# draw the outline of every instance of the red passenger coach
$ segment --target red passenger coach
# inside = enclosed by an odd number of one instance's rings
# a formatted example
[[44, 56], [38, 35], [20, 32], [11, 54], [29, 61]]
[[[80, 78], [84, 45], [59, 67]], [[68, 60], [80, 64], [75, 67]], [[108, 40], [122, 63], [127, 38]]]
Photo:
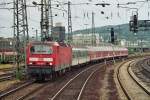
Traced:
[[103, 59], [115, 58], [120, 57], [127, 57], [128, 55], [128, 50], [126, 48], [122, 47], [114, 46], [115, 47], [111, 46], [101, 46], [99, 47], [88, 47], [89, 54], [90, 58], [90, 61], [98, 60]]
[[50, 77], [54, 71], [55, 72], [60, 71], [70, 66], [72, 61], [72, 50], [71, 46], [68, 45], [63, 43], [53, 42], [32, 42], [28, 44], [27, 49], [27, 53], [26, 57], [27, 63], [28, 73], [31, 77], [35, 77], [37, 79], [42, 80], [40, 79], [45, 79], [46, 77]]

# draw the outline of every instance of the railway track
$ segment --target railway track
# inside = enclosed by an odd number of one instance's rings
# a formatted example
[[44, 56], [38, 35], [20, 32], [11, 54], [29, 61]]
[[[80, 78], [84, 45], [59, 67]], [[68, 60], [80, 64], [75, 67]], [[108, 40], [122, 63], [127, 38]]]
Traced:
[[[15, 73], [14, 73], [16, 69], [14, 68], [3, 68], [5, 69], [0, 69], [0, 72], [3, 72], [3, 74], [0, 74], [0, 82], [1, 82], [14, 79], [15, 75]], [[23, 73], [23, 75], [27, 74], [24, 72], [26, 71], [21, 72]], [[23, 66], [22, 65], [22, 67], [23, 67]]]
[[32, 87], [32, 90], [29, 90], [29, 92], [25, 94], [24, 94], [15, 100], [23, 100], [27, 98], [29, 96], [43, 88], [47, 86], [47, 84], [36, 84], [38, 83], [34, 84], [31, 86], [29, 87]]
[[10, 73], [1, 74], [0, 77], [0, 82], [1, 82], [13, 79], [14, 75], [14, 73], [12, 72], [8, 72]]
[[150, 58], [148, 57], [149, 58], [145, 58], [140, 60], [136, 63], [134, 64], [136, 65], [131, 67], [131, 68], [135, 75], [142, 81], [147, 85], [150, 86], [150, 73], [149, 75], [150, 71], [150, 67], [149, 62]]
[[100, 68], [100, 64], [97, 64], [91, 67], [88, 67], [88, 68], [82, 71], [78, 74], [72, 78], [60, 89], [58, 90], [60, 91], [56, 92], [54, 96], [47, 98], [50, 100], [60, 100], [58, 99], [65, 100], [80, 100], [82, 96], [82, 94], [86, 85], [87, 84], [89, 79], [91, 78], [94, 73], [103, 67], [102, 65]]
[[48, 85], [54, 86], [52, 85], [54, 85], [53, 82], [49, 83], [51, 82], [44, 83], [38, 84], [40, 83], [34, 83], [34, 81], [27, 83], [23, 84], [23, 85], [11, 90], [12, 91], [9, 91], [0, 95], [0, 99], [5, 100], [6, 99], [10, 100], [8, 99], [19, 100], [23, 100], [27, 98], [41, 89], [47, 86]]
[[[14, 70], [16, 70], [17, 67], [15, 66], [16, 67], [6, 68], [2, 68], [1, 67], [0, 72], [10, 72]], [[20, 68], [24, 68], [26, 66], [23, 65], [21, 66], [20, 67]]]
[[[141, 73], [145, 76], [150, 79], [150, 74], [149, 76], [150, 70], [150, 66], [148, 65], [148, 61], [150, 58], [146, 59], [145, 59], [139, 62], [141, 63], [136, 65], [140, 68], [140, 66], [142, 70]], [[143, 62], [144, 62], [144, 63], [143, 64]]]
[[130, 69], [133, 62], [134, 61], [127, 61], [129, 62], [125, 62], [121, 64], [118, 68], [117, 73], [117, 79], [122, 90], [127, 99], [128, 100], [149, 100], [150, 96], [150, 92], [146, 89], [145, 90], [144, 86], [139, 83], [140, 82], [136, 80], [131, 73]]
[[0, 69], [0, 72], [2, 72], [0, 75], [0, 82], [7, 81], [8, 80], [12, 80], [13, 79], [15, 75], [14, 74], [14, 68], [13, 67], [11, 68], [4, 68]]
[[135, 79], [133, 75], [132, 75], [130, 71], [131, 65], [130, 63], [127, 69], [128, 73], [132, 79], [132, 81], [133, 79], [135, 83], [136, 81], [136, 84], [140, 87], [141, 87], [142, 90], [146, 92], [144, 93], [147, 93], [150, 97], [150, 91], [147, 90], [143, 85], [138, 82], [139, 81]]
[[[77, 97], [74, 98], [81, 98], [85, 87], [88, 82], [88, 81], [97, 70], [103, 66], [103, 63], [99, 63], [101, 64], [92, 65], [91, 67], [84, 68], [83, 71], [80, 71], [81, 69], [76, 72], [78, 73], [72, 72], [76, 75], [74, 75], [69, 78], [68, 76], [63, 76], [67, 78], [62, 79], [62, 77], [57, 80], [56, 80], [53, 82], [49, 82], [42, 84], [44, 83], [40, 84], [37, 84], [33, 82], [32, 84], [32, 82], [24, 86], [18, 87], [18, 89], [11, 90], [11, 92], [4, 93], [4, 94], [0, 96], [0, 99], [4, 100], [7, 99], [8, 99], [8, 100], [13, 98], [13, 100], [28, 100], [36, 97], [33, 96], [38, 96], [39, 91], [43, 91], [44, 95], [45, 96], [46, 90], [44, 89], [47, 89], [49, 94], [48, 96], [49, 97], [44, 97], [44, 99], [48, 98], [52, 98], [58, 90], [64, 86], [64, 84], [68, 83], [69, 86], [69, 80], [73, 80], [73, 77], [77, 77], [75, 78], [76, 80], [72, 83], [77, 82], [79, 82], [77, 80], [84, 80], [85, 81], [81, 81], [81, 85], [79, 86], [81, 86], [78, 92], [80, 95], [80, 97], [75, 96]], [[80, 76], [80, 74], [82, 74], [85, 74], [81, 76], [83, 77]], [[69, 76], [73, 74], [71, 72]], [[77, 78], [79, 77], [81, 78], [78, 79]], [[78, 84], [80, 83], [76, 83], [74, 84]], [[43, 99], [42, 95], [41, 98]], [[76, 74], [79, 73], [78, 75]], [[61, 82], [61, 86], [60, 84]]]
[[[34, 82], [36, 81], [29, 81], [25, 83], [16, 88], [14, 88], [8, 91], [1, 94], [0, 95], [0, 100], [12, 100], [10, 99], [17, 100], [22, 100], [22, 98], [26, 98], [24, 96], [28, 95], [32, 92], [36, 90], [35, 89], [37, 89], [37, 87], [41, 86], [43, 84], [39, 84], [35, 85]], [[30, 87], [33, 87], [34, 85], [34, 89], [33, 89]]]

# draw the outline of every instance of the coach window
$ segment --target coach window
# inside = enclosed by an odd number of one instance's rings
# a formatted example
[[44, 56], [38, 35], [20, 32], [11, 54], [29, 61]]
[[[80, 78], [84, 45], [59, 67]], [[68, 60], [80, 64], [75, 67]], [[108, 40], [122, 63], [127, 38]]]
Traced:
[[86, 51], [84, 51], [84, 57], [86, 57]]
[[81, 57], [81, 53], [82, 52], [78, 51], [78, 57]]
[[52, 50], [51, 46], [49, 50], [48, 48], [48, 54], [51, 54], [53, 50]]
[[77, 52], [73, 52], [73, 58], [77, 57], [76, 56], [75, 57], [76, 53]]

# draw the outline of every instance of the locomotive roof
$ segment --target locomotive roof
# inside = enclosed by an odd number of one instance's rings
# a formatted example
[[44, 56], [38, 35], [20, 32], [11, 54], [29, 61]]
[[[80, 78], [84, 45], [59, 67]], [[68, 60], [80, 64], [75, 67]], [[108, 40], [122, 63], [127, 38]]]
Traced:
[[127, 48], [123, 47], [115, 46], [100, 46], [96, 47], [89, 46], [82, 48], [77, 48], [73, 47], [73, 50], [88, 51], [86, 50], [93, 51], [127, 51]]
[[70, 46], [70, 45], [62, 42], [58, 42], [48, 41], [40, 42], [42, 41], [36, 41], [28, 43], [30, 44], [33, 45], [31, 44], [36, 45], [43, 44], [48, 45], [61, 46], [71, 47]]
[[123, 47], [115, 46], [105, 46], [93, 47], [89, 47], [91, 46], [87, 47], [90, 51], [121, 51], [119, 50], [123, 51], [127, 51], [127, 48]]
[[72, 50], [79, 51], [77, 50], [83, 51], [87, 51], [89, 49], [85, 48], [72, 48]]

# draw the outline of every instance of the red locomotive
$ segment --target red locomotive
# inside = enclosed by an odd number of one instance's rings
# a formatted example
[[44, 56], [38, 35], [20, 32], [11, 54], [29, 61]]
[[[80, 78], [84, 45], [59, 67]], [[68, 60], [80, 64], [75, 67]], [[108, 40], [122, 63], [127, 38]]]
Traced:
[[44, 77], [49, 77], [52, 73], [60, 70], [65, 69], [70, 66], [71, 66], [72, 56], [71, 57], [72, 51], [72, 50], [71, 46], [63, 43], [53, 42], [32, 42], [34, 43], [29, 43], [27, 47], [27, 54], [26, 58], [28, 70], [28, 73], [33, 77], [35, 77], [41, 80], [42, 79], [46, 78]]
[[66, 69], [71, 67], [72, 66], [84, 64], [90, 62], [98, 61], [104, 59], [109, 59], [115, 57], [127, 57], [128, 55], [128, 51], [126, 48], [113, 46], [109, 46], [93, 47], [75, 48], [71, 47], [71, 46], [64, 43], [52, 42], [32, 42], [28, 44], [27, 49], [27, 56], [26, 56], [28, 72], [30, 76], [35, 78], [39, 80], [43, 80], [48, 77], [50, 77], [57, 73], [64, 72], [65, 72]]

